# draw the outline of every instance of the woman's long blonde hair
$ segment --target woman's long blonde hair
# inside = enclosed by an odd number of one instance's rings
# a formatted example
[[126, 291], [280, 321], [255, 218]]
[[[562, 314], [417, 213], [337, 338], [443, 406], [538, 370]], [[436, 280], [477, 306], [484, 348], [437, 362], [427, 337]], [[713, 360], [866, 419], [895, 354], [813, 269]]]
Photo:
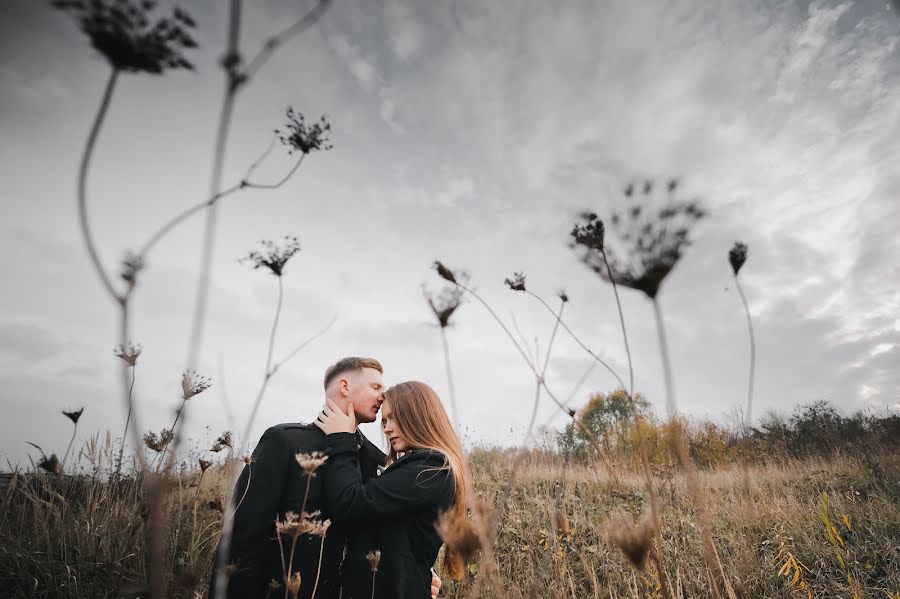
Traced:
[[[462, 521], [466, 520], [466, 499], [469, 488], [468, 471], [461, 445], [441, 402], [436, 392], [426, 384], [415, 380], [396, 384], [385, 392], [385, 400], [390, 402], [392, 414], [399, 432], [411, 447], [417, 449], [429, 449], [440, 452], [446, 456], [447, 463], [443, 469], [449, 470], [454, 478], [455, 488], [453, 505], [447, 510]], [[445, 551], [443, 563], [448, 574], [453, 578], [462, 576], [464, 564], [461, 556], [448, 546]], [[387, 457], [389, 465], [398, 457], [392, 447]]]

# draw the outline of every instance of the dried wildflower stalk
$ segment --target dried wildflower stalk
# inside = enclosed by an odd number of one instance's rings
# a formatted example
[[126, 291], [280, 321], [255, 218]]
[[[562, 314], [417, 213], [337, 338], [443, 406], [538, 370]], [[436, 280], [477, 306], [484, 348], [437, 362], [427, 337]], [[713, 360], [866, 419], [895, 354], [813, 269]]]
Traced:
[[[526, 285], [525, 274], [516, 271], [511, 279], [505, 279], [504, 283], [512, 290], [523, 292], [534, 298], [550, 312], [556, 319], [558, 323], [576, 343], [598, 363], [614, 376], [620, 385], [625, 389], [625, 384], [618, 373], [605, 361], [588, 347], [566, 324], [551, 306], [540, 296], [530, 290]], [[560, 290], [557, 295], [564, 304], [568, 302], [569, 298], [565, 291]]]
[[[450, 319], [463, 302], [463, 294], [460, 288], [454, 284], [445, 287], [436, 297], [423, 285], [423, 294], [438, 323], [442, 341], [448, 384], [454, 426], [458, 428], [460, 424], [450, 358], [449, 346], [445, 329], [450, 325]], [[468, 279], [468, 273], [458, 273], [463, 281]]]
[[484, 300], [469, 287], [457, 281], [452, 271], [439, 261], [435, 261], [433, 267], [440, 277], [457, 285], [472, 296], [483, 306], [499, 325], [506, 334], [525, 361], [548, 395], [557, 407], [568, 415], [578, 427], [585, 431], [585, 435], [591, 442], [604, 464], [610, 477], [618, 487], [619, 483], [619, 478], [608, 459], [606, 453], [584, 426], [576, 417], [576, 412], [570, 408], [564, 406], [546, 384], [535, 364], [512, 334], [507, 326], [485, 300]]
[[750, 345], [750, 360], [748, 390], [748, 396], [744, 419], [745, 421], [745, 428], [751, 426], [752, 420], [752, 409], [755, 368], [755, 340], [752, 319], [748, 303], [742, 288], [738, 274], [746, 260], [747, 256], [747, 245], [741, 242], [735, 242], [728, 255], [729, 262], [733, 270], [734, 281], [744, 308], [747, 322]]
[[70, 452], [73, 443], [77, 433], [78, 422], [84, 410], [83, 406], [81, 409], [69, 412], [67, 411], [62, 411], [63, 415], [70, 419], [73, 424], [73, 432], [61, 463], [61, 468], [63, 468]]

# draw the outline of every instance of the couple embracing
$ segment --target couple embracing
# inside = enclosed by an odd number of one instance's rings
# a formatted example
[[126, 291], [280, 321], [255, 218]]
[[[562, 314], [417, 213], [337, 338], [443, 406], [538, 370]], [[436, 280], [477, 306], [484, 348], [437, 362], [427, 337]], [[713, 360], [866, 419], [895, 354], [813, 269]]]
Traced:
[[[464, 519], [468, 482], [461, 445], [437, 394], [426, 384], [414, 381], [401, 383], [385, 391], [382, 381], [383, 367], [376, 359], [348, 357], [327, 368], [324, 379], [326, 405], [313, 424], [280, 424], [265, 431], [234, 488], [236, 510], [232, 538], [224, 572], [214, 570], [209, 595], [214, 598], [217, 581], [227, 584], [227, 599], [251, 599], [286, 596], [285, 589], [301, 599], [426, 599], [437, 596], [441, 582], [432, 569], [442, 543], [434, 525], [440, 513], [449, 511]], [[387, 456], [357, 429], [357, 423], [377, 421], [379, 413], [389, 448]], [[448, 547], [443, 558], [444, 571], [454, 577], [462, 573], [462, 560]]]

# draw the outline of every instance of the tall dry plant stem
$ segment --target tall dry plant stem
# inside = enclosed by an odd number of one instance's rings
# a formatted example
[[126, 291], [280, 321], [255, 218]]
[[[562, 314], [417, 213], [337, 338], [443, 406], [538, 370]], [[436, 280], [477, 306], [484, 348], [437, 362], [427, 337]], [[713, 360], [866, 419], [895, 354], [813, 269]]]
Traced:
[[116, 479], [119, 479], [121, 472], [121, 468], [124, 455], [125, 439], [128, 432], [133, 408], [132, 401], [133, 393], [136, 377], [135, 367], [131, 366], [131, 382], [128, 391], [128, 408], [125, 426], [121, 440], [119, 453], [117, 461], [116, 472]]
[[448, 389], [450, 397], [454, 425], [458, 431], [460, 424], [452, 371], [449, 347], [446, 332], [446, 327], [440, 327], [441, 336], [445, 362], [445, 366], [448, 383]]
[[78, 206], [79, 220], [85, 244], [90, 258], [104, 287], [108, 293], [118, 304], [122, 304], [123, 298], [116, 290], [102, 263], [91, 232], [87, 209], [87, 197], [86, 188], [88, 171], [101, 127], [105, 120], [120, 72], [117, 68], [112, 68], [106, 83], [100, 105], [90, 130], [79, 168], [78, 183]]
[[283, 305], [283, 277], [277, 276], [278, 290], [275, 313], [270, 331], [264, 373], [264, 377], [251, 411], [242, 439], [247, 439], [267, 387], [272, 375], [272, 364], [276, 334]]
[[747, 322], [750, 345], [750, 364], [749, 371], [748, 392], [745, 416], [745, 428], [750, 426], [752, 419], [752, 411], [755, 369], [755, 357], [756, 353], [755, 342], [752, 319], [748, 302], [742, 288], [738, 275], [735, 273], [734, 278], [735, 284], [744, 307]]
[[[295, 533], [293, 536], [290, 554], [285, 578], [286, 582], [290, 580], [292, 572], [293, 560], [295, 552], [296, 544], [299, 534]], [[307, 474], [307, 482], [299, 517], [303, 518], [305, 514], [305, 509], [312, 477], [311, 474]], [[284, 599], [288, 599], [289, 585], [286, 583]], [[276, 531], [276, 534], [280, 536], [280, 532]], [[324, 536], [322, 539], [324, 545]]]
[[277, 189], [284, 185], [296, 172], [307, 155], [303, 153], [286, 175], [274, 183], [256, 183], [249, 180], [251, 175], [263, 160], [268, 156], [275, 144], [274, 138], [267, 148], [257, 160], [253, 162], [239, 182], [217, 193], [209, 198], [186, 209], [170, 219], [150, 236], [139, 249], [138, 255], [140, 259], [145, 260], [150, 251], [167, 235], [179, 225], [197, 213], [212, 206], [226, 197], [245, 189]]
[[487, 302], [483, 299], [470, 288], [456, 281], [451, 281], [473, 297], [485, 308], [506, 334], [518, 351], [555, 405], [561, 410], [570, 416], [578, 428], [584, 432], [585, 436], [597, 452], [604, 464], [610, 477], [618, 488], [622, 485], [606, 453], [593, 436], [577, 417], [575, 411], [568, 408], [561, 403], [546, 383], [537, 367], [515, 338], [509, 329]]
[[634, 379], [633, 364], [629, 346], [623, 312], [616, 282], [606, 254], [605, 247], [600, 252], [609, 277], [609, 281], [612, 286], [617, 306], [623, 338], [624, 345], [628, 362], [629, 372], [629, 397], [634, 398]]
[[[605, 361], [596, 354], [582, 342], [580, 338], [569, 328], [561, 318], [561, 315], [557, 316], [555, 311], [544, 299], [528, 289], [524, 291], [529, 295], [533, 297], [552, 313], [556, 316], [558, 324], [565, 330], [574, 341], [598, 363], [602, 365], [608, 371], [612, 374], [623, 389], [625, 388], [625, 384], [617, 372]], [[631, 370], [630, 355], [629, 353], [629, 370]], [[628, 353], [627, 344], [626, 340], [626, 351]], [[633, 384], [633, 375], [632, 377], [632, 386]]]
[[[670, 422], [675, 428], [675, 439], [676, 449], [685, 473], [688, 489], [694, 504], [700, 523], [704, 558], [711, 577], [717, 568], [716, 552], [711, 523], [704, 493], [701, 489], [697, 474], [687, 443], [687, 434], [678, 413], [676, 404], [670, 358], [663, 317], [658, 299], [651, 296], [657, 327], [658, 338], [663, 365], [666, 388], [666, 406]], [[721, 593], [717, 584], [710, 584], [714, 599], [721, 599]]]

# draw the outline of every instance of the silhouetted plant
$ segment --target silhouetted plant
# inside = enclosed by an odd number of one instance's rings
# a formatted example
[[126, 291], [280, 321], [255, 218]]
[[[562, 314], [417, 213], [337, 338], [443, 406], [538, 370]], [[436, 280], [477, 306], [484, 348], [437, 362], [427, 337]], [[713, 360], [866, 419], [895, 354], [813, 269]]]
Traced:
[[63, 468], [66, 462], [77, 432], [78, 422], [84, 410], [83, 406], [81, 409], [74, 411], [62, 411], [62, 414], [73, 422], [73, 432], [62, 461], [62, 466]]
[[[441, 336], [446, 371], [454, 426], [459, 427], [460, 423], [453, 379], [448, 341], [445, 329], [450, 325], [450, 319], [463, 302], [463, 291], [454, 284], [444, 286], [439, 295], [435, 296], [423, 285], [423, 294], [438, 323]], [[464, 272], [455, 273], [454, 278], [458, 277], [463, 281], [468, 280], [468, 274]]]
[[728, 256], [729, 262], [733, 270], [734, 281], [742, 302], [745, 312], [748, 328], [750, 344], [750, 362], [747, 403], [745, 411], [745, 418], [746, 426], [750, 426], [752, 419], [752, 409], [755, 368], [755, 339], [753, 329], [753, 325], [748, 303], [742, 288], [738, 274], [746, 260], [747, 256], [747, 245], [741, 242], [735, 242], [734, 246], [730, 249]]
[[[612, 374], [624, 389], [625, 385], [618, 373], [605, 361], [594, 352], [587, 347], [581, 340], [566, 324], [561, 317], [544, 299], [527, 288], [524, 274], [516, 271], [511, 278], [504, 279], [504, 283], [512, 290], [526, 293], [535, 299], [549, 311], [553, 314], [556, 319], [558, 325], [562, 327], [579, 346], [592, 357], [595, 361], [603, 366]], [[568, 302], [569, 298], [565, 291], [560, 290], [557, 294], [563, 305]]]

